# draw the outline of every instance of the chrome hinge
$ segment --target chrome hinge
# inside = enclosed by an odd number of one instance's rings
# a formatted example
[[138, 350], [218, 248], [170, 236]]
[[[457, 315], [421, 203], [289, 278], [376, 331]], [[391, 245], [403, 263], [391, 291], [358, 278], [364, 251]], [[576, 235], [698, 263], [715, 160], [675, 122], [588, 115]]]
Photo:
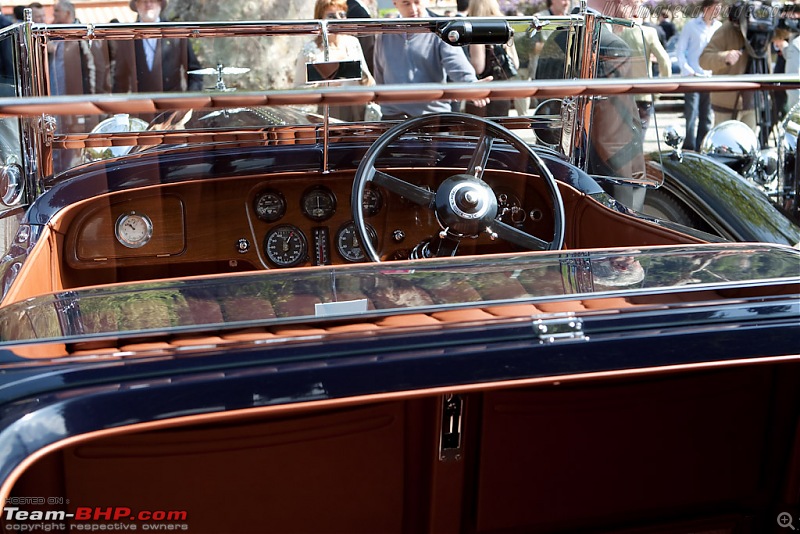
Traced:
[[588, 341], [589, 337], [584, 333], [582, 320], [574, 316], [574, 314], [568, 314], [567, 316], [547, 319], [540, 319], [533, 322], [534, 331], [541, 343], [551, 343], [573, 341]]
[[47, 146], [52, 146], [57, 126], [57, 121], [55, 117], [50, 115], [43, 115], [39, 120], [38, 128], [42, 135], [46, 147]]
[[461, 460], [462, 456], [462, 426], [464, 401], [460, 395], [445, 395], [442, 400], [442, 407], [440, 437], [439, 450], [439, 461], [446, 461]]

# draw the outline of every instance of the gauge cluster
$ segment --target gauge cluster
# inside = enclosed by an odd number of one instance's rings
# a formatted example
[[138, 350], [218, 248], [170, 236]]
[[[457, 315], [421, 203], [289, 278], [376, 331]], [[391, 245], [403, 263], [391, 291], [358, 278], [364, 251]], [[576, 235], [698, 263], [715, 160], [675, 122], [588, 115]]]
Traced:
[[[347, 188], [339, 188], [318, 184], [299, 191], [294, 191], [289, 188], [265, 187], [257, 189], [252, 200], [252, 211], [259, 223], [255, 226], [263, 233], [262, 251], [270, 267], [283, 268], [294, 267], [308, 263], [315, 265], [326, 265], [339, 262], [364, 262], [366, 256], [359, 242], [358, 233], [353, 222], [349, 217], [349, 181], [345, 181]], [[375, 187], [364, 190], [363, 208], [368, 217], [378, 215], [384, 207], [384, 196], [380, 189]], [[374, 243], [378, 240], [374, 227], [368, 225], [368, 231]], [[340, 197], [345, 197], [345, 206], [340, 201]], [[298, 209], [303, 218], [297, 217]]]
[[[282, 179], [266, 181], [261, 178], [207, 184], [201, 195], [194, 187], [174, 187], [168, 194], [124, 195], [93, 203], [77, 214], [66, 239], [70, 266], [81, 269], [98, 269], [166, 264], [178, 257], [186, 264], [204, 262], [229, 269], [286, 268], [363, 262], [367, 260], [361, 236], [351, 217], [352, 174], [347, 172], [324, 175], [291, 175]], [[371, 183], [364, 191], [361, 208], [366, 218], [365, 229], [374, 248], [388, 259], [406, 259], [415, 247], [439, 230], [434, 213]], [[533, 190], [529, 192], [524, 181], [515, 183], [506, 180], [495, 188], [498, 201], [498, 219], [517, 227], [540, 224]], [[417, 179], [421, 187], [435, 183], [436, 176]], [[206, 203], [195, 200], [210, 198], [216, 203], [212, 211]]]
[[[261, 262], [268, 268], [287, 268], [308, 265], [326, 265], [367, 261], [360, 235], [352, 218], [350, 202], [352, 183], [350, 176], [332, 176], [325, 181], [321, 180], [310, 186], [307, 181], [294, 179], [260, 184], [251, 189], [249, 210], [252, 214], [251, 220]], [[430, 231], [436, 231], [437, 223], [430, 211], [389, 193], [371, 183], [365, 190], [362, 200], [362, 209], [367, 219], [366, 230], [374, 247], [382, 249], [391, 260], [407, 258], [415, 245], [430, 237]], [[525, 182], [506, 181], [493, 187], [497, 197], [498, 219], [517, 228], [539, 223], [534, 210], [526, 210], [524, 199], [535, 198], [527, 192]], [[390, 197], [394, 203], [391, 210], [387, 209]]]

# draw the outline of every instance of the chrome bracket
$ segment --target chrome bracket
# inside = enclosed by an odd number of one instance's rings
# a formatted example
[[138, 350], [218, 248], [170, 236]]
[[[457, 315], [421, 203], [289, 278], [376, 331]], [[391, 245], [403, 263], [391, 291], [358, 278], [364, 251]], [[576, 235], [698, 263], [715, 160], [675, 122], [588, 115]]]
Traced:
[[559, 317], [547, 319], [538, 319], [533, 322], [534, 333], [538, 336], [540, 344], [551, 344], [576, 341], [588, 341], [589, 337], [584, 333], [582, 320], [571, 313]]
[[571, 158], [575, 147], [573, 141], [574, 132], [577, 127], [576, 123], [577, 117], [578, 105], [574, 97], [565, 97], [562, 101], [560, 118], [562, 125], [560, 149], [562, 153]]
[[41, 133], [45, 146], [52, 146], [57, 128], [57, 121], [55, 117], [50, 115], [42, 115], [37, 126]]
[[442, 397], [441, 427], [440, 429], [439, 452], [439, 461], [458, 461], [462, 459], [462, 433], [464, 401], [460, 395], [448, 394]]

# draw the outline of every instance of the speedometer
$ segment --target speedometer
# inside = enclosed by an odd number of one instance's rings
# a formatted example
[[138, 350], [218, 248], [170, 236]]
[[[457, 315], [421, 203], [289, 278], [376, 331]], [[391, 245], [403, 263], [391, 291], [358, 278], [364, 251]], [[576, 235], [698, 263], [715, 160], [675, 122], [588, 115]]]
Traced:
[[305, 261], [307, 254], [308, 244], [305, 236], [300, 229], [292, 225], [281, 225], [270, 230], [265, 237], [264, 246], [264, 251], [269, 261], [279, 267], [291, 267], [296, 266]]
[[[336, 234], [336, 248], [340, 255], [346, 260], [352, 262], [361, 262], [365, 260], [365, 253], [359, 242], [359, 236], [356, 228], [354, 222], [350, 221], [341, 227]], [[366, 226], [367, 232], [373, 245], [377, 242], [377, 235], [375, 231], [368, 223]]]

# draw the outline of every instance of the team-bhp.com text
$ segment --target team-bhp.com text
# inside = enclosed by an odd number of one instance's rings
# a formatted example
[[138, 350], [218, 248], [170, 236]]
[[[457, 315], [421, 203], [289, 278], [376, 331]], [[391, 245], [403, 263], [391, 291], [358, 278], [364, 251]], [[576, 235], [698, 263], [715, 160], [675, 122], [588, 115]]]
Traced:
[[89, 531], [117, 531], [146, 530], [169, 531], [188, 531], [187, 519], [189, 514], [184, 510], [145, 510], [135, 511], [127, 507], [77, 507], [73, 513], [62, 510], [24, 510], [14, 506], [3, 507], [4, 530], [23, 532], [43, 532], [72, 530]]

